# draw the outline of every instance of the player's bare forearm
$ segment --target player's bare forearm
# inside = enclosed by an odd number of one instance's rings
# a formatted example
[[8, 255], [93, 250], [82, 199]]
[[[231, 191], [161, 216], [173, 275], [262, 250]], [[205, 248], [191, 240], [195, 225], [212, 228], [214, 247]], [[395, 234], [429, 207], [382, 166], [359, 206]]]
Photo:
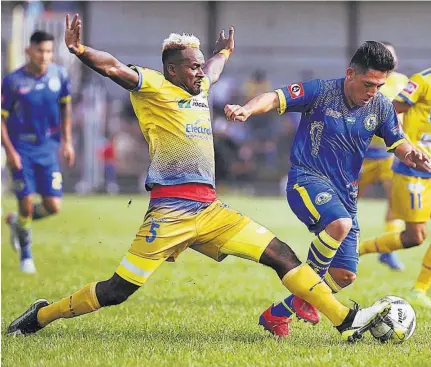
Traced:
[[138, 73], [127, 66], [110, 54], [106, 52], [97, 50], [86, 46], [84, 52], [77, 57], [86, 65], [100, 74], [105, 77], [108, 77], [116, 83], [128, 90], [134, 89], [138, 85], [139, 79]]
[[407, 140], [396, 147], [393, 152], [397, 158], [403, 161], [405, 156], [413, 150], [413, 147]]
[[61, 103], [60, 106], [61, 123], [62, 129], [62, 138], [65, 143], [71, 143], [72, 141], [72, 105], [71, 101], [67, 101], [66, 103]]
[[11, 142], [9, 137], [7, 128], [6, 123], [3, 117], [1, 119], [1, 143], [4, 147], [6, 154], [8, 155], [11, 153], [15, 152], [15, 149], [12, 143]]
[[212, 84], [216, 83], [218, 80], [224, 68], [227, 61], [227, 60], [226, 56], [220, 53], [218, 53], [211, 58], [206, 62], [204, 67], [203, 69], [205, 73], [210, 79]]
[[402, 102], [395, 100], [393, 100], [392, 103], [397, 113], [397, 114], [401, 114], [407, 112], [411, 106], [407, 103], [406, 102]]
[[268, 112], [277, 108], [280, 106], [279, 98], [276, 92], [269, 92], [262, 94], [255, 97], [251, 100], [245, 105], [243, 107], [250, 112], [250, 115], [262, 114]]

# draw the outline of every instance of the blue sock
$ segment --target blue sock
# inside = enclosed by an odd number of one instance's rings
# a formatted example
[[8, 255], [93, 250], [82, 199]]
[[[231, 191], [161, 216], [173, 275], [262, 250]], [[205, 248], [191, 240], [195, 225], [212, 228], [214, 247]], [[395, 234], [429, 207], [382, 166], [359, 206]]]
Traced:
[[21, 252], [20, 259], [21, 261], [27, 259], [32, 258], [31, 247], [31, 245], [26, 245], [28, 246], [21, 247]]
[[273, 307], [271, 311], [272, 315], [277, 316], [283, 316], [290, 317], [294, 312], [292, 303], [294, 296], [293, 294], [292, 294], [281, 302]]
[[18, 227], [18, 233], [21, 251], [20, 252], [20, 257], [21, 261], [25, 259], [32, 258], [31, 247], [31, 227], [27, 228]]

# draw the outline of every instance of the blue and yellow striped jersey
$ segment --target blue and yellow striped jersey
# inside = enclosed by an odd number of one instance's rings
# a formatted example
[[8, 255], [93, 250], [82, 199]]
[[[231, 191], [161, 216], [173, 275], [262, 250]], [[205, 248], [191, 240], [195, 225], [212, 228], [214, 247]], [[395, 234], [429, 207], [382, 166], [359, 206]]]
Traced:
[[[418, 148], [424, 151], [431, 157], [431, 67], [421, 72], [413, 75], [404, 89], [397, 95], [396, 100], [407, 103], [411, 106], [408, 111], [404, 114], [403, 129], [410, 142]], [[431, 173], [423, 172], [408, 167], [399, 161], [395, 161], [393, 169], [395, 172], [411, 176], [431, 178]]]
[[167, 185], [175, 185], [187, 183], [204, 183], [215, 187], [215, 169], [213, 139], [208, 98], [208, 93], [210, 86], [210, 81], [208, 77], [203, 78], [200, 95], [194, 96], [167, 80], [162, 73], [146, 68], [131, 66], [139, 73], [139, 84], [129, 95], [142, 132], [149, 146], [149, 152], [151, 160], [146, 181], [146, 186], [149, 190], [154, 184]]

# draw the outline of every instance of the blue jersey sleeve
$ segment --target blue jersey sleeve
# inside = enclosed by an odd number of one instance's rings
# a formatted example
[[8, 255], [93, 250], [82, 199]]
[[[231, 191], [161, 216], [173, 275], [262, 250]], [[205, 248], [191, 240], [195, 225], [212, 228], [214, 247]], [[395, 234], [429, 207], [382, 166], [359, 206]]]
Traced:
[[314, 79], [303, 83], [295, 83], [283, 88], [275, 90], [278, 95], [280, 103], [280, 106], [278, 110], [279, 114], [283, 114], [285, 112], [305, 112], [310, 109], [311, 105], [315, 100], [319, 92], [320, 88], [320, 83], [318, 79]]
[[60, 102], [61, 103], [65, 103], [71, 100], [71, 87], [70, 82], [67, 71], [64, 67], [61, 67], [59, 71], [60, 71], [61, 81]]
[[399, 145], [405, 141], [405, 137], [401, 126], [398, 120], [396, 112], [394, 108], [391, 104], [382, 124], [378, 128], [374, 134], [382, 138], [383, 138], [387, 147], [388, 151], [392, 151], [394, 149]]
[[14, 96], [13, 89], [10, 77], [6, 76], [3, 81], [2, 83], [1, 94], [1, 115], [4, 119], [8, 118], [10, 113], [12, 112], [14, 101]]

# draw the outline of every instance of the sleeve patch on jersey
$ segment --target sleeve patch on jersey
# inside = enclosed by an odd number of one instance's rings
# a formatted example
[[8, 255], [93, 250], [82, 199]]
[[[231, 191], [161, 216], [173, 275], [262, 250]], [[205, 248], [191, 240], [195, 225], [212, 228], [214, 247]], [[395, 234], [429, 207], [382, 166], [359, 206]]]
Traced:
[[418, 84], [410, 80], [406, 86], [403, 91], [409, 94], [410, 95], [414, 93], [418, 87]]
[[302, 83], [294, 83], [296, 84], [292, 84], [287, 87], [290, 95], [292, 99], [295, 99], [304, 96], [304, 89]]

